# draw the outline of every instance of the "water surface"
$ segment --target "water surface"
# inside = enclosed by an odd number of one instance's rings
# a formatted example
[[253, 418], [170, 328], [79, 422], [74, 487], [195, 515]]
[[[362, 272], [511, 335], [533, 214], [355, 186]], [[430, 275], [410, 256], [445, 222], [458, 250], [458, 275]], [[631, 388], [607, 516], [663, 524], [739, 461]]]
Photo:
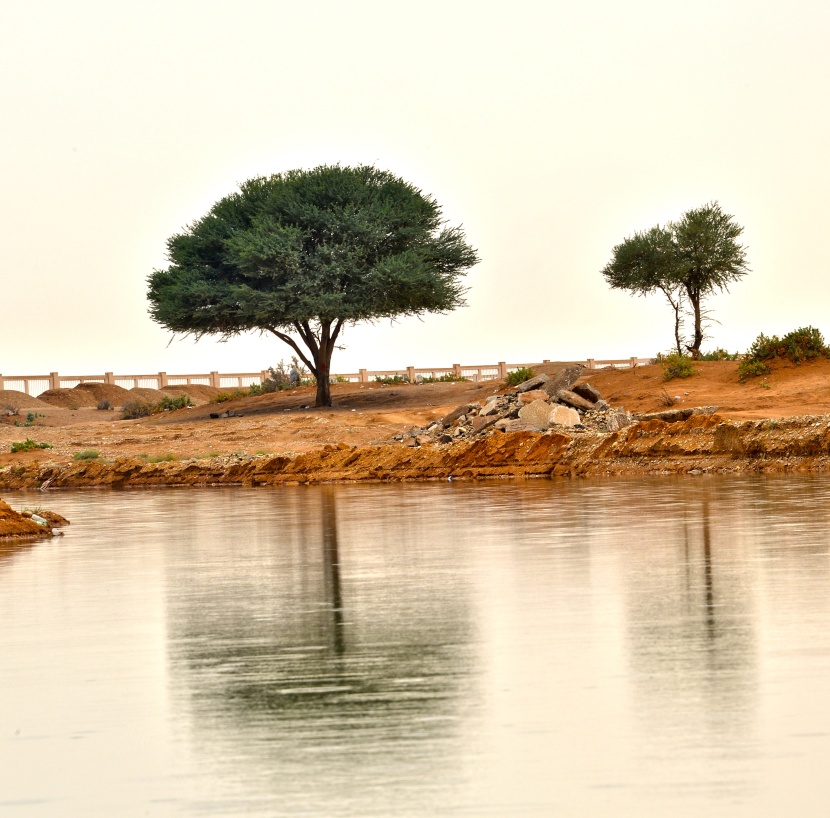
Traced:
[[830, 807], [826, 771], [830, 765], [830, 482], [825, 478], [703, 478], [560, 481], [104, 492], [5, 495], [14, 506], [45, 504], [73, 520], [64, 538], [0, 554], [0, 814], [19, 816], [274, 816], [825, 815]]

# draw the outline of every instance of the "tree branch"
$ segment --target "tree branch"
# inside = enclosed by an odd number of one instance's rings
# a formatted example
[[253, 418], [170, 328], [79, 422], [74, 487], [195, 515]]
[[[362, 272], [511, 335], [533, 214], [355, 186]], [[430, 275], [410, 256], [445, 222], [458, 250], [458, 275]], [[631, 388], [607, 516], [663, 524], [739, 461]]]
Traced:
[[309, 369], [316, 378], [317, 376], [317, 369], [316, 365], [311, 363], [309, 359], [291, 336], [281, 332], [271, 327], [266, 328], [273, 333], [277, 337], [295, 350], [302, 361]]

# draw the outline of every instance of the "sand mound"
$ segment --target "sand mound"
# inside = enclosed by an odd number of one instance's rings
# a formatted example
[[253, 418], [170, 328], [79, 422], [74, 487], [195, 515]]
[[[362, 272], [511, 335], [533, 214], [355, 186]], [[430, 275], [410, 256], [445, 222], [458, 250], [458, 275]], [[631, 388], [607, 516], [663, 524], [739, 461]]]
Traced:
[[193, 384], [189, 385], [172, 385], [163, 387], [162, 392], [175, 397], [183, 395], [188, 395], [191, 399], [193, 404], [197, 406], [212, 402], [223, 390], [206, 385], [198, 384]]
[[146, 387], [134, 387], [129, 390], [131, 396], [130, 400], [134, 400], [137, 399], [155, 404], [161, 401], [166, 393], [157, 389]]
[[71, 389], [54, 389], [48, 390], [40, 395], [39, 399], [53, 406], [72, 409], [85, 408], [96, 408], [101, 401], [106, 400], [114, 407], [123, 406], [124, 402], [132, 398], [130, 391], [114, 384], [92, 383], [81, 383]]
[[19, 409], [27, 409], [48, 408], [49, 404], [27, 394], [16, 390], [0, 390], [0, 413], [7, 406]]

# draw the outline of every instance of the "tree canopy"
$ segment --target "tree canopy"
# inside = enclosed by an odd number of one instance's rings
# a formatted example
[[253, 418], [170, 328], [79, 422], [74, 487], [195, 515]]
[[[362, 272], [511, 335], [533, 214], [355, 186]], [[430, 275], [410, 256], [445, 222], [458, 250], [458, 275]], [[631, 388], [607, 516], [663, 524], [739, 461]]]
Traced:
[[673, 308], [675, 316], [675, 342], [678, 352], [682, 351], [681, 329], [684, 309], [690, 310], [693, 321], [692, 339], [684, 345], [694, 358], [699, 358], [703, 340], [704, 298], [716, 291], [727, 290], [729, 284], [742, 278], [748, 271], [745, 249], [738, 241], [743, 229], [732, 216], [724, 213], [717, 201], [685, 212], [677, 222], [669, 222], [664, 228], [658, 225], [645, 232], [638, 232], [613, 248], [611, 261], [603, 268], [602, 273], [611, 287], [628, 290], [640, 296], [661, 290]]
[[317, 406], [331, 405], [329, 384], [331, 356], [344, 325], [363, 321], [449, 311], [465, 304], [461, 276], [479, 260], [475, 250], [467, 244], [461, 227], [447, 227], [436, 200], [391, 173], [370, 166], [348, 167], [333, 165], [254, 178], [242, 184], [238, 191], [218, 201], [205, 216], [167, 240], [169, 268], [155, 271], [148, 277], [150, 312], [154, 320], [171, 331], [201, 337], [212, 333], [225, 339], [249, 330], [269, 331], [292, 348], [317, 379]]

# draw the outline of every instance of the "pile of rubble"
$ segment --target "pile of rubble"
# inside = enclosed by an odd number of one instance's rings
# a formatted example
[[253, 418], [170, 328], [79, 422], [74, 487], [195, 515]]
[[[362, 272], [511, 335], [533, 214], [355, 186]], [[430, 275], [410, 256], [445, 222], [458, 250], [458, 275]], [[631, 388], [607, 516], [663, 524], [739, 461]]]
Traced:
[[542, 374], [523, 382], [510, 393], [490, 396], [483, 404], [465, 404], [457, 407], [447, 415], [424, 428], [414, 427], [406, 433], [397, 435], [393, 439], [410, 446], [415, 446], [433, 443], [448, 443], [490, 432], [539, 431], [556, 428], [578, 431], [614, 432], [630, 424], [633, 418], [624, 410], [612, 408], [590, 383], [576, 384], [582, 372], [582, 366], [570, 366], [552, 376]]

